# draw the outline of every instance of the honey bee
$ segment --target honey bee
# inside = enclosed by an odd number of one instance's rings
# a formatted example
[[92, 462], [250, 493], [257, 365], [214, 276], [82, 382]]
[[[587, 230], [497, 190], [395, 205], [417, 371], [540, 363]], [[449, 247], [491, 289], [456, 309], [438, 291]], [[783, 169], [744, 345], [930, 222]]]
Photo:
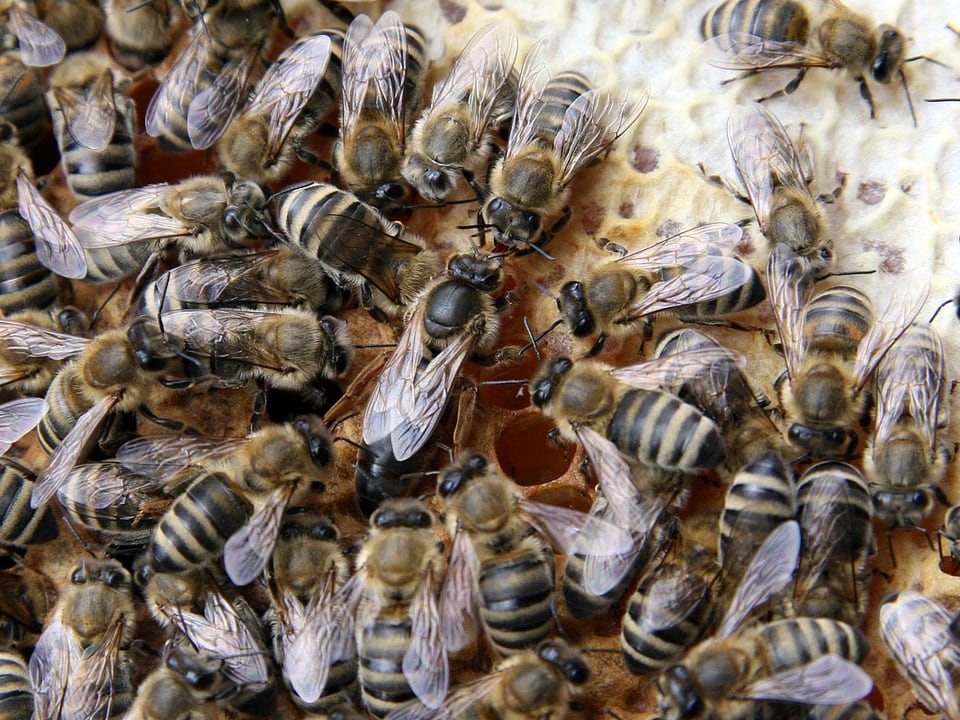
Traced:
[[31, 471], [14, 460], [6, 457], [0, 457], [0, 497], [2, 501], [0, 516], [0, 547], [9, 548], [21, 548], [30, 545], [48, 542], [56, 538], [59, 532], [54, 514], [51, 508], [45, 505], [38, 508], [30, 508], [29, 496], [34, 486], [35, 476]]
[[133, 100], [115, 90], [113, 73], [107, 62], [94, 52], [73, 55], [70, 63], [59, 65], [49, 77], [50, 90], [46, 94], [67, 183], [77, 199], [82, 200], [133, 187], [136, 182], [136, 152], [134, 146], [136, 116]]
[[9, 51], [0, 54], [0, 120], [11, 123], [14, 127], [17, 144], [24, 148], [31, 148], [40, 140], [46, 128], [46, 115], [43, 98], [44, 87], [43, 78], [38, 70], [23, 63], [16, 52]]
[[90, 0], [34, 0], [34, 6], [40, 19], [63, 39], [67, 51], [72, 52], [90, 47], [98, 41], [103, 32], [105, 20], [104, 13], [99, 4]]
[[804, 545], [798, 568], [795, 598], [797, 615], [827, 617], [844, 621], [852, 625], [859, 625], [866, 610], [867, 596], [866, 590], [871, 574], [866, 565], [868, 555], [874, 551], [873, 508], [865, 481], [854, 467], [842, 462], [824, 462], [813, 466], [804, 473], [797, 486], [797, 514], [803, 534]]
[[753, 103], [733, 108], [727, 126], [727, 138], [737, 171], [755, 215], [761, 231], [773, 247], [783, 242], [809, 263], [811, 271], [818, 273], [829, 269], [833, 263], [832, 242], [825, 237], [826, 231], [823, 215], [811, 190], [812, 169], [807, 168], [783, 126], [774, 114], [760, 105]]
[[257, 84], [248, 103], [225, 131], [218, 144], [218, 152], [222, 166], [231, 172], [263, 185], [271, 184], [284, 178], [296, 156], [316, 162], [309, 152], [301, 146], [318, 125], [336, 98], [328, 95], [331, 88], [340, 86], [340, 55], [342, 51], [342, 36], [333, 31], [300, 38], [277, 58]]
[[785, 351], [787, 373], [777, 383], [788, 422], [786, 439], [792, 446], [817, 456], [833, 456], [853, 453], [859, 438], [851, 426], [864, 415], [865, 398], [863, 390], [878, 362], [914, 319], [926, 298], [929, 283], [914, 277], [904, 278], [904, 291], [888, 293], [883, 304], [875, 313], [873, 303], [860, 289], [846, 285], [834, 286], [812, 297], [812, 278], [789, 246], [780, 243], [771, 253], [768, 263], [769, 294], [779, 335]]
[[170, 53], [173, 43], [174, 33], [182, 22], [176, 3], [169, 0], [157, 0], [144, 4], [137, 0], [105, 0], [105, 33], [109, 40], [113, 57], [126, 69], [136, 71], [160, 64]]
[[12, 650], [5, 649], [0, 651], [0, 695], [3, 699], [0, 709], [0, 719], [5, 720], [14, 720], [33, 717], [34, 703], [27, 665], [19, 653]]
[[86, 318], [74, 308], [53, 308], [46, 310], [28, 310], [14, 313], [6, 318], [0, 318], [0, 386], [18, 395], [41, 397], [45, 395], [50, 383], [62, 364], [63, 360], [81, 352], [87, 343], [83, 336], [90, 329]]
[[22, 398], [0, 404], [0, 455], [5, 454], [13, 444], [29, 432], [40, 422], [47, 410], [46, 402], [41, 398]]
[[198, 176], [175, 184], [161, 183], [123, 190], [93, 198], [75, 207], [68, 216], [87, 257], [86, 281], [97, 282], [114, 280], [136, 271], [144, 272], [159, 260], [159, 256], [169, 248], [179, 248], [182, 254], [205, 256], [231, 248], [250, 247], [272, 237], [263, 191], [254, 183], [242, 180], [226, 181], [220, 176]]
[[[489, 178], [489, 196], [481, 209], [480, 220], [492, 230], [495, 243], [514, 248], [524, 246], [530, 250], [544, 246], [568, 219], [570, 210], [566, 207], [570, 183], [579, 170], [610, 149], [615, 141], [638, 119], [646, 103], [646, 97], [635, 103], [626, 99], [616, 100], [597, 90], [591, 89], [585, 77], [575, 72], [560, 73], [548, 81], [541, 45], [536, 47], [525, 56], [519, 75], [514, 121], [505, 153], [492, 168]], [[548, 231], [544, 231], [544, 222], [562, 210], [566, 214]]]
[[116, 560], [84, 559], [72, 572], [69, 586], [63, 590], [51, 617], [37, 643], [28, 665], [38, 718], [85, 718], [103, 720], [119, 716], [131, 703], [130, 670], [125, 648], [133, 638], [137, 616], [133, 600], [131, 576]]
[[911, 684], [919, 701], [931, 711], [951, 719], [960, 718], [960, 701], [957, 690], [960, 679], [960, 646], [954, 625], [955, 621], [939, 603], [917, 592], [904, 591], [885, 599], [879, 610], [880, 634], [887, 651]]
[[590, 669], [582, 654], [561, 639], [544, 640], [536, 647], [502, 661], [493, 672], [474, 681], [466, 683], [449, 693], [442, 708], [430, 709], [417, 702], [413, 702], [392, 712], [387, 716], [387, 720], [438, 720], [442, 718], [455, 717], [471, 720], [492, 717], [514, 718], [518, 720], [533, 720], [540, 718], [563, 720], [568, 717], [573, 699], [590, 678]]
[[33, 67], [44, 67], [56, 64], [64, 57], [66, 50], [64, 39], [51, 27], [30, 14], [18, 4], [12, 0], [0, 9], [0, 15], [6, 16], [0, 41], [4, 47], [10, 47], [10, 43], [13, 38], [17, 40], [20, 58], [24, 64]]
[[764, 100], [794, 92], [810, 68], [844, 69], [858, 82], [861, 96], [869, 103], [871, 119], [876, 117], [874, 101], [866, 77], [867, 71], [877, 83], [889, 84], [896, 78], [901, 79], [915, 126], [916, 121], [903, 67], [904, 63], [920, 58], [906, 58], [907, 42], [902, 32], [894, 26], [882, 24], [874, 28], [869, 18], [853, 11], [838, 0], [823, 0], [824, 11], [814, 28], [804, 6], [794, 0], [727, 0], [704, 15], [701, 29], [705, 39], [714, 38], [724, 55], [710, 62], [718, 67], [742, 71], [742, 78], [770, 69], [783, 68], [799, 68], [797, 75], [782, 89], [759, 100]]
[[627, 532], [595, 515], [527, 500], [517, 485], [494, 469], [483, 454], [467, 450], [442, 472], [437, 483], [453, 544], [450, 566], [440, 594], [440, 611], [447, 624], [445, 645], [453, 652], [473, 642], [479, 617], [489, 641], [500, 655], [513, 655], [531, 647], [547, 637], [554, 622], [554, 565], [552, 549], [543, 536], [554, 542], [565, 554], [588, 547], [593, 556], [613, 556], [625, 553], [635, 544]]
[[442, 272], [442, 260], [437, 252], [427, 249], [421, 239], [405, 231], [402, 224], [388, 220], [375, 208], [363, 202], [352, 194], [338, 189], [331, 185], [313, 182], [293, 187], [282, 192], [276, 215], [278, 224], [290, 242], [311, 257], [318, 258], [325, 270], [339, 285], [359, 289], [361, 305], [390, 317], [397, 316], [405, 308], [410, 306], [432, 277]]
[[660, 696], [659, 711], [664, 720], [707, 718], [738, 720], [757, 717], [758, 703], [773, 701], [817, 705], [852, 703], [866, 696], [872, 688], [872, 679], [856, 665], [866, 656], [868, 647], [865, 637], [855, 628], [835, 620], [806, 618], [770, 622], [740, 630], [740, 626], [757, 608], [783, 589], [792, 577], [800, 550], [800, 532], [796, 522], [791, 521], [781, 525], [768, 535], [744, 573], [715, 637], [702, 641], [691, 649], [680, 663], [668, 666], [656, 679]]
[[349, 190], [380, 209], [393, 210], [403, 205], [408, 194], [400, 172], [404, 156], [407, 121], [418, 105], [426, 71], [425, 40], [418, 28], [404, 26], [396, 12], [386, 11], [375, 24], [364, 14], [356, 16], [347, 30], [343, 48], [340, 135], [334, 149], [334, 165]]
[[492, 293], [503, 286], [502, 256], [483, 256], [465, 252], [451, 258], [447, 266], [447, 273], [431, 281], [413, 302], [403, 334], [373, 389], [363, 417], [362, 440], [369, 448], [389, 437], [395, 461], [402, 462], [414, 456], [430, 439], [443, 413], [462, 364], [473, 354], [483, 356], [490, 353], [498, 336], [500, 323]]
[[349, 576], [349, 564], [339, 544], [339, 533], [327, 518], [309, 514], [289, 515], [281, 528], [270, 567], [272, 603], [269, 620], [273, 636], [275, 658], [282, 667], [284, 681], [297, 705], [308, 710], [319, 711], [329, 709], [348, 699], [355, 684], [357, 672], [355, 653], [349, 642], [343, 645], [344, 636], [336, 630], [334, 598]]
[[408, 499], [389, 499], [370, 517], [370, 532], [357, 557], [357, 571], [337, 594], [335, 607], [342, 608], [345, 622], [335, 622], [335, 647], [347, 648], [354, 639], [359, 662], [358, 675], [363, 703], [374, 716], [381, 717], [415, 697], [429, 709], [443, 707], [449, 683], [449, 668], [437, 595], [445, 565], [435, 533], [435, 517], [421, 501]]
[[875, 515], [890, 527], [918, 527], [934, 508], [936, 501], [947, 504], [941, 486], [951, 454], [946, 445], [937, 439], [937, 429], [946, 425], [947, 404], [943, 402], [944, 360], [941, 338], [929, 324], [908, 327], [876, 366], [876, 414], [874, 435], [864, 459], [864, 469], [870, 483]]
[[[647, 321], [647, 315], [668, 310], [684, 319], [701, 316], [709, 320], [723, 314], [740, 311], [763, 299], [763, 292], [754, 270], [732, 253], [742, 237], [742, 230], [734, 225], [716, 223], [700, 226], [671, 236], [647, 248], [590, 268], [582, 280], [568, 282], [561, 288], [558, 303], [564, 325], [577, 337], [598, 336], [589, 354], [594, 355], [601, 351], [608, 335], [621, 336], [636, 333]], [[708, 309], [705, 304], [715, 300], [719, 304]]]
[[401, 170], [403, 177], [429, 202], [442, 203], [455, 190], [460, 175], [467, 174], [471, 177], [482, 170], [490, 154], [492, 143], [492, 130], [508, 121], [512, 114], [514, 97], [510, 82], [517, 50], [516, 34], [509, 25], [487, 25], [473, 36], [454, 61], [447, 76], [434, 86], [430, 106], [425, 110], [410, 132], [406, 153]]

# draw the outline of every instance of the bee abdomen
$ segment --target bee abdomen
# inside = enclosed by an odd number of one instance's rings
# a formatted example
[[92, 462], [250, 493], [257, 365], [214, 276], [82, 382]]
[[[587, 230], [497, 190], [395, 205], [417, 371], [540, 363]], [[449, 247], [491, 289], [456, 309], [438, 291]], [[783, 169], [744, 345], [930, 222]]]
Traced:
[[749, 279], [737, 289], [717, 298], [700, 302], [679, 309], [674, 313], [682, 322], [693, 322], [713, 320], [751, 308], [765, 299], [766, 295], [764, 288], [757, 273], [753, 270]]
[[810, 21], [805, 7], [800, 3], [793, 0], [727, 0], [709, 11], [704, 15], [701, 25], [702, 36], [706, 39], [729, 33], [748, 33], [772, 41], [785, 41], [806, 44], [809, 36]]
[[84, 253], [87, 264], [87, 274], [84, 279], [89, 282], [105, 282], [115, 280], [140, 270], [154, 251], [155, 246], [154, 242], [134, 242], [112, 247], [98, 248], [85, 248]]
[[[98, 152], [82, 146], [72, 139], [69, 133], [62, 130], [58, 134], [67, 182], [70, 188], [80, 201], [94, 197], [136, 186], [136, 177], [134, 168], [136, 163], [136, 153], [133, 143], [133, 115], [117, 114], [117, 123], [115, 132], [110, 144]], [[131, 102], [131, 114], [133, 110]]]
[[0, 118], [13, 124], [17, 131], [17, 143], [20, 147], [29, 148], [33, 146], [41, 139], [45, 128], [46, 108], [43, 96], [43, 79], [36, 68], [27, 68], [15, 54], [4, 52], [0, 61], [0, 97], [2, 97]]
[[717, 425], [694, 408], [668, 393], [632, 388], [621, 400], [607, 429], [607, 436], [624, 454], [635, 455], [640, 462], [670, 470], [689, 471], [714, 467], [724, 460], [725, 454], [722, 439]]
[[479, 578], [479, 586], [481, 601], [480, 614], [491, 642], [502, 655], [510, 655], [534, 645], [542, 639], [548, 636], [553, 618], [554, 575], [552, 565], [543, 555], [532, 552], [514, 558], [490, 561], [483, 564]]
[[33, 490], [34, 476], [31, 472], [17, 463], [6, 458], [0, 458], [0, 541], [14, 545], [22, 546], [47, 542], [57, 537], [58, 529], [52, 509], [46, 504], [36, 509], [30, 508], [30, 496]]
[[0, 720], [18, 720], [31, 717], [34, 709], [33, 696], [26, 664], [18, 654], [12, 651], [2, 650], [0, 654]]
[[843, 530], [844, 545], [843, 551], [851, 556], [868, 551], [871, 547], [873, 506], [867, 486], [859, 471], [846, 463], [830, 461], [817, 464], [806, 471], [797, 487], [797, 504], [799, 517], [803, 518], [807, 507], [813, 505], [822, 507], [829, 502], [829, 509], [819, 513], [827, 512]]
[[34, 237], [27, 223], [14, 208], [0, 212], [0, 309], [6, 314], [30, 308], [43, 308], [49, 306], [56, 298], [55, 277], [38, 260], [35, 249]]
[[828, 289], [813, 297], [805, 309], [804, 336], [811, 349], [840, 352], [851, 355], [855, 353], [860, 342], [869, 330], [874, 318], [873, 303], [861, 290], [851, 286], [839, 285]]
[[79, 388], [81, 381], [78, 376], [79, 368], [75, 363], [62, 368], [53, 379], [46, 394], [47, 410], [37, 427], [38, 438], [41, 446], [46, 453], [53, 454], [81, 416], [90, 408], [90, 404], [81, 396]]
[[861, 631], [843, 622], [822, 618], [797, 618], [772, 622], [761, 626], [758, 632], [763, 639], [768, 657], [768, 671], [774, 673], [808, 663], [824, 655], [830, 654], [838, 656], [855, 663], [860, 663], [865, 657], [869, 648], [866, 638]]
[[363, 700], [374, 716], [382, 717], [401, 704], [412, 699], [414, 695], [403, 672], [403, 658], [410, 644], [412, 633], [412, 620], [405, 614], [401, 617], [390, 619], [382, 616], [363, 631], [362, 642], [358, 672]]

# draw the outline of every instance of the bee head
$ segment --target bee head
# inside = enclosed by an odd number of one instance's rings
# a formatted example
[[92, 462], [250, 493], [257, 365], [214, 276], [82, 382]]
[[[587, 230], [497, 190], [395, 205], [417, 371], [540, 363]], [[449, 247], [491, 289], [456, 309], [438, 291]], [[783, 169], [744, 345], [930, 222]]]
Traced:
[[704, 704], [695, 686], [688, 670], [685, 666], [678, 664], [665, 669], [657, 681], [662, 699], [660, 709], [663, 717], [672, 720], [685, 720], [698, 717], [704, 712]]
[[906, 56], [906, 39], [898, 29], [890, 25], [883, 24], [878, 27], [879, 40], [877, 53], [873, 59], [870, 68], [873, 77], [878, 83], [889, 84], [900, 72]]
[[489, 463], [487, 459], [483, 454], [473, 451], [466, 451], [457, 461], [451, 465], [441, 474], [438, 484], [438, 494], [442, 497], [446, 498], [458, 492], [466, 482], [482, 474], [487, 470]]
[[572, 367], [572, 363], [568, 358], [561, 357], [544, 360], [537, 374], [530, 383], [530, 391], [533, 404], [538, 407], [543, 407], [551, 399], [559, 381]]
[[585, 337], [591, 335], [596, 330], [596, 323], [594, 317], [585, 300], [583, 284], [579, 281], [572, 281], [567, 283], [561, 288], [558, 303], [564, 323], [576, 337]]
[[448, 263], [448, 274], [469, 284], [481, 291], [493, 292], [504, 283], [504, 274], [502, 270], [502, 257], [498, 256], [493, 258], [469, 253], [465, 253], [454, 256]]

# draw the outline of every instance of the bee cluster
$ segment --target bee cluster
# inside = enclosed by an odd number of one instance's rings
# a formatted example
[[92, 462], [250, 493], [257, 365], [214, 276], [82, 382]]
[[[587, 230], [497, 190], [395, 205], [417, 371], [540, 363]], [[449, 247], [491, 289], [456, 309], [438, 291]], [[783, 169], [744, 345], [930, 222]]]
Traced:
[[[0, 538], [0, 718], [391, 717], [870, 718], [927, 712], [960, 719], [960, 607], [950, 587], [960, 573], [960, 509], [949, 408], [960, 369], [953, 329], [953, 302], [960, 227], [960, 140], [950, 106], [919, 103], [942, 92], [960, 44], [948, 31], [924, 68], [910, 64], [905, 36], [834, 1], [732, 0], [657, 10], [641, 2], [614, 7], [591, 42], [611, 51], [568, 66], [549, 3], [496, 8], [402, 0], [386, 8], [343, 3], [70, 1], [9, 3], [0, 58]], [[835, 106], [848, 132], [886, 141], [901, 167], [845, 152], [823, 135]], [[637, 81], [632, 47], [668, 58], [681, 16], [695, 78], [680, 79], [669, 59]], [[720, 93], [715, 67], [744, 75]], [[861, 231], [857, 213], [889, 228]]]

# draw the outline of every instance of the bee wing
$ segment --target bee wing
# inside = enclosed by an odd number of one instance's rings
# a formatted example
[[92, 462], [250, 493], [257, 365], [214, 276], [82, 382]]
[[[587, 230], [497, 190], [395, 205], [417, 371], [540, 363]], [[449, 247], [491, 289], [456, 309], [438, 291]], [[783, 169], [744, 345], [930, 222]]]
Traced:
[[291, 484], [275, 488], [267, 497], [264, 502], [250, 517], [246, 524], [229, 538], [224, 547], [224, 564], [228, 577], [238, 587], [248, 585], [262, 573], [272, 555], [279, 531], [282, 518], [294, 488]]
[[705, 43], [708, 49], [708, 63], [714, 67], [742, 71], [759, 71], [776, 68], [831, 67], [831, 60], [822, 54], [805, 49], [803, 44], [787, 41], [774, 41], [746, 33], [731, 33], [712, 38]]
[[838, 656], [828, 654], [808, 663], [785, 670], [752, 683], [737, 695], [758, 700], [789, 702], [822, 705], [839, 705], [853, 703], [868, 695], [873, 687], [872, 679], [856, 664]]
[[42, 196], [24, 174], [20, 172], [16, 179], [19, 213], [27, 222], [34, 235], [37, 257], [41, 264], [60, 276], [75, 279], [83, 278], [87, 272], [86, 260], [79, 239], [71, 228]]
[[38, 639], [28, 663], [28, 669], [31, 687], [34, 693], [35, 717], [41, 720], [60, 717], [67, 686], [75, 665], [80, 661], [81, 650], [72, 631], [60, 622], [56, 620], [47, 625]]
[[742, 622], [758, 607], [765, 603], [770, 597], [784, 588], [793, 576], [799, 555], [801, 540], [799, 525], [796, 521], [789, 521], [780, 525], [769, 534], [754, 556], [746, 569], [718, 631], [719, 637], [728, 637], [733, 634]]
[[434, 708], [429, 707], [418, 700], [413, 700], [398, 707], [385, 716], [385, 720], [452, 720], [465, 717], [470, 709], [483, 703], [500, 687], [504, 680], [505, 670], [498, 670], [471, 681], [459, 685], [447, 696], [442, 705]]
[[330, 37], [326, 35], [312, 35], [298, 42], [272, 65], [258, 84], [254, 94], [243, 115], [269, 115], [270, 121], [266, 145], [270, 156], [278, 155], [296, 121], [322, 79], [330, 58]]
[[602, 556], [614, 556], [624, 554], [630, 551], [634, 544], [633, 539], [628, 532], [601, 518], [573, 509], [531, 501], [521, 496], [518, 500], [519, 508], [535, 528], [551, 541], [563, 554], [584, 553], [588, 547], [591, 554]]
[[611, 370], [611, 376], [634, 387], [645, 389], [677, 389], [687, 381], [706, 377], [719, 362], [728, 367], [731, 363], [742, 369], [746, 368], [747, 358], [739, 353], [719, 346], [682, 351], [639, 363]]
[[362, 636], [362, 630], [368, 626], [375, 618], [381, 608], [381, 604], [376, 594], [368, 592], [369, 584], [369, 571], [365, 565], [358, 569], [342, 587], [335, 593], [333, 605], [337, 612], [337, 622], [341, 624], [348, 636], [353, 633], [355, 646], [359, 646]]
[[25, 65], [39, 67], [54, 65], [62, 60], [66, 51], [66, 46], [62, 37], [49, 26], [25, 12], [16, 5], [11, 4], [8, 9], [8, 15], [10, 26], [18, 40], [21, 59]]
[[619, 136], [637, 120], [645, 107], [647, 100], [647, 95], [635, 102], [627, 99], [614, 99], [606, 93], [591, 89], [580, 96], [567, 108], [562, 125], [554, 140], [554, 145], [559, 158], [558, 184], [565, 187], [579, 170], [610, 148]]
[[188, 235], [191, 229], [180, 221], [159, 212], [159, 203], [171, 185], [164, 183], [119, 191], [87, 200], [74, 208], [69, 217], [82, 246], [89, 249], [110, 248], [137, 242], [144, 242]]
[[215, 309], [180, 310], [163, 313], [161, 317], [166, 332], [181, 339], [189, 352], [210, 353], [221, 359], [226, 359], [253, 366], [277, 369], [283, 364], [283, 359], [276, 357], [268, 345], [250, 340], [252, 328], [265, 320], [276, 317], [276, 313], [265, 311], [228, 308], [213, 308]]
[[279, 252], [275, 250], [248, 254], [220, 256], [193, 260], [168, 270], [156, 279], [156, 287], [163, 296], [182, 302], [211, 305], [221, 301], [226, 290], [239, 284], [249, 287], [251, 295], [257, 297], [271, 297], [277, 293], [263, 278], [262, 274]]
[[431, 571], [420, 584], [410, 606], [411, 624], [411, 640], [402, 662], [403, 673], [415, 695], [426, 707], [437, 708], [442, 707], [449, 685], [449, 668], [444, 640], [444, 629], [437, 598], [437, 583]]
[[33, 324], [0, 318], [0, 342], [5, 350], [33, 357], [45, 357], [56, 360], [63, 360], [79, 354], [91, 343], [89, 339], [49, 330]]
[[534, 44], [528, 51], [521, 66], [519, 75], [513, 124], [508, 140], [504, 158], [510, 159], [536, 139], [538, 121], [544, 107], [542, 96], [549, 79], [546, 56], [542, 40]]
[[117, 395], [112, 394], [102, 398], [84, 413], [80, 417], [51, 457], [46, 467], [39, 472], [31, 495], [31, 507], [36, 508], [49, 501], [66, 480], [70, 472], [80, 459], [88, 455], [96, 441], [105, 419], [112, 411], [119, 399]]
[[649, 587], [644, 594], [645, 601], [642, 605], [642, 611], [637, 624], [652, 631], [675, 627], [689, 617], [691, 610], [701, 603], [710, 591], [710, 585], [702, 577], [674, 565], [670, 565], [657, 571], [657, 578]]
[[751, 266], [736, 257], [714, 255], [698, 258], [680, 269], [679, 273], [667, 279], [656, 282], [631, 305], [628, 317], [638, 318], [651, 314], [714, 299], [732, 292], [750, 280], [755, 274]]
[[366, 15], [358, 15], [348, 27], [344, 43], [342, 61], [342, 93], [341, 138], [352, 134], [370, 92], [377, 111], [388, 119], [396, 141], [402, 143], [404, 136], [404, 85], [406, 73], [407, 42], [405, 29], [398, 15], [393, 11], [386, 11], [374, 25]]
[[100, 151], [107, 147], [114, 134], [116, 123], [116, 109], [112, 72], [107, 68], [88, 89], [78, 91], [70, 87], [55, 87], [52, 92], [63, 115], [64, 124], [71, 137], [80, 145], [95, 151]]
[[145, 130], [148, 135], [155, 137], [162, 136], [167, 128], [177, 126], [187, 115], [189, 103], [196, 97], [200, 90], [199, 83], [205, 74], [210, 40], [207, 31], [198, 25], [194, 30], [193, 36], [162, 81], [152, 97], [145, 114]]
[[710, 223], [681, 231], [641, 250], [629, 254], [615, 261], [618, 267], [639, 271], [656, 272], [666, 267], [684, 267], [708, 255], [732, 255], [743, 236], [742, 228], [736, 225], [725, 223]]
[[898, 285], [903, 291], [884, 294], [873, 323], [858, 347], [853, 385], [856, 391], [861, 390], [879, 361], [916, 318], [926, 300], [930, 287], [929, 276], [922, 272], [912, 272], [901, 278]]
[[131, 501], [145, 500], [162, 494], [163, 485], [154, 479], [133, 473], [119, 463], [111, 462], [100, 462], [75, 466], [69, 474], [69, 481], [57, 490], [57, 496], [61, 503], [68, 501], [92, 510], [103, 510], [115, 507]]
[[773, 250], [768, 259], [767, 273], [768, 293], [776, 324], [783, 348], [789, 377], [794, 379], [800, 371], [805, 351], [805, 343], [803, 337], [805, 318], [804, 309], [812, 293], [814, 280], [794, 251], [784, 243], [779, 243]]
[[249, 79], [255, 65], [260, 57], [261, 46], [257, 45], [247, 49], [239, 56], [231, 59], [220, 71], [213, 82], [192, 99], [186, 113], [188, 137], [194, 149], [205, 149], [211, 147], [226, 129], [240, 107], [248, 86]]
[[[630, 468], [614, 443], [589, 427], [577, 425], [574, 429], [589, 459], [598, 482], [610, 506], [617, 524], [627, 529], [632, 526], [631, 518], [634, 506], [640, 499], [640, 495], [633, 481]], [[584, 551], [589, 553], [590, 547], [584, 547]]]
[[480, 563], [468, 533], [459, 528], [455, 534], [449, 563], [440, 594], [440, 614], [444, 624], [444, 644], [450, 652], [457, 652], [473, 642], [477, 635], [478, 624], [477, 586], [479, 575]]
[[210, 466], [226, 459], [247, 442], [246, 438], [166, 435], [157, 435], [135, 438], [123, 444], [116, 452], [116, 460], [132, 472], [147, 476], [159, 483], [167, 484], [173, 482], [202, 465]]
[[113, 703], [113, 690], [116, 686], [122, 640], [123, 622], [122, 618], [107, 633], [103, 641], [94, 648], [85, 650], [71, 673], [62, 711], [64, 718], [87, 718], [110, 717], [110, 709]]
[[21, 398], [0, 404], [0, 455], [4, 455], [10, 447], [14, 443], [33, 429], [40, 421], [46, 412], [48, 407], [44, 398]]

